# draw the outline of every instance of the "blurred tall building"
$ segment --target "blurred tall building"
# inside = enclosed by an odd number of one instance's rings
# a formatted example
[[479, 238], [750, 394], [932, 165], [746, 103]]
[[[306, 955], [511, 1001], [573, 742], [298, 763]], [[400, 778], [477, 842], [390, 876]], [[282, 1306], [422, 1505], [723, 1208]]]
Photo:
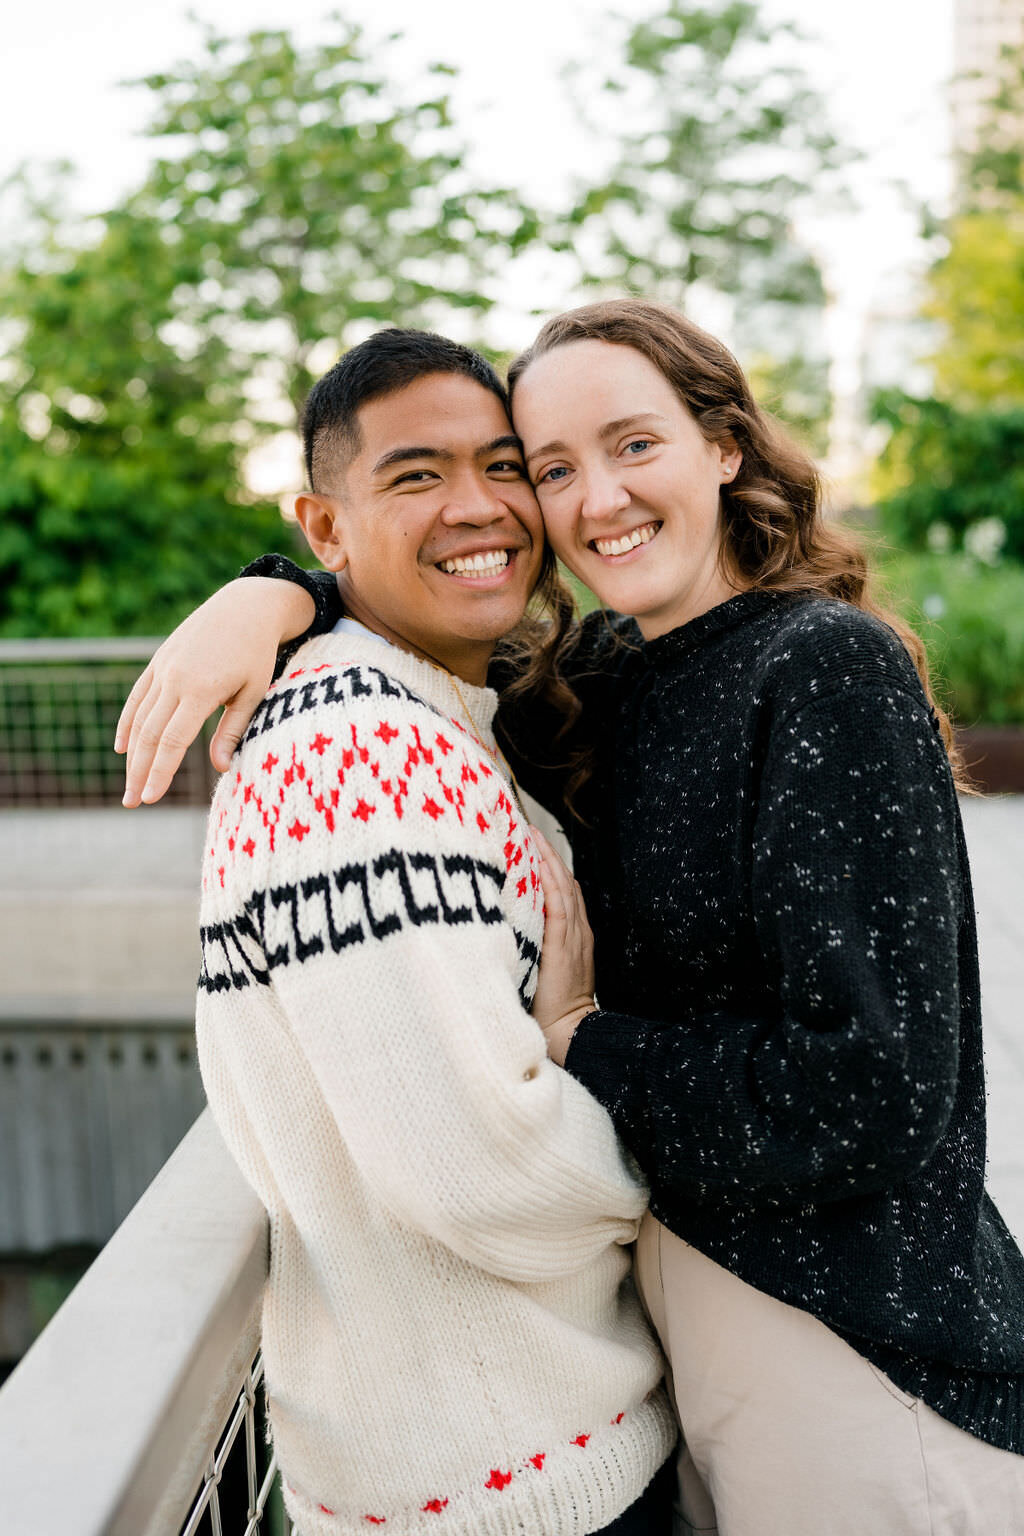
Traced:
[[957, 154], [968, 153], [975, 147], [985, 104], [994, 92], [1003, 48], [1024, 48], [1024, 0], [955, 0], [954, 21], [954, 79], [952, 91], [954, 150]]

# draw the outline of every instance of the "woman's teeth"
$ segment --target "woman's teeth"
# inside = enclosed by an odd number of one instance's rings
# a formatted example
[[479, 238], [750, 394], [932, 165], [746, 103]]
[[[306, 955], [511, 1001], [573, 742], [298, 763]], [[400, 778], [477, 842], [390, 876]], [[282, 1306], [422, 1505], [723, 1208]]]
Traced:
[[598, 553], [604, 556], [621, 555], [643, 544], [649, 543], [657, 532], [660, 525], [655, 522], [634, 530], [629, 534], [618, 539], [596, 539], [591, 542]]
[[457, 557], [441, 562], [440, 567], [446, 574], [460, 574], [473, 576], [496, 574], [509, 564], [509, 551], [504, 549], [463, 557]]

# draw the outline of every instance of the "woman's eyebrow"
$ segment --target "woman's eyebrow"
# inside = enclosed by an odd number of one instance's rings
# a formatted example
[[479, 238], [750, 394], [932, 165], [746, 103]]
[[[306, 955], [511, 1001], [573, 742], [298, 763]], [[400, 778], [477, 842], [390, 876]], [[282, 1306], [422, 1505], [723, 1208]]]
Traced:
[[567, 451], [567, 445], [563, 442], [559, 440], [554, 440], [536, 449], [527, 456], [527, 463], [541, 456], [551, 452], [563, 452]]
[[667, 424], [666, 419], [657, 412], [640, 412], [608, 422], [599, 429], [598, 435], [603, 438], [616, 435], [643, 423], [656, 423]]
[[[610, 421], [598, 429], [598, 436], [603, 439], [610, 437], [644, 423], [654, 423], [667, 424], [666, 419], [657, 412], [643, 412]], [[554, 440], [534, 450], [527, 457], [527, 463], [550, 452], [558, 453], [568, 451], [566, 443], [560, 440]]]

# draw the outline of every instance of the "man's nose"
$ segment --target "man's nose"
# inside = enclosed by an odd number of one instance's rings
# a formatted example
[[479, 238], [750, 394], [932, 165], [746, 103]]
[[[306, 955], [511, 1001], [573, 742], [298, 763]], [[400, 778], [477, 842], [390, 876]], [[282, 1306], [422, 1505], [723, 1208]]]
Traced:
[[453, 486], [441, 516], [446, 526], [467, 523], [477, 526], [484, 526], [498, 520], [507, 514], [508, 508], [498, 493], [498, 487], [484, 477], [461, 480]]

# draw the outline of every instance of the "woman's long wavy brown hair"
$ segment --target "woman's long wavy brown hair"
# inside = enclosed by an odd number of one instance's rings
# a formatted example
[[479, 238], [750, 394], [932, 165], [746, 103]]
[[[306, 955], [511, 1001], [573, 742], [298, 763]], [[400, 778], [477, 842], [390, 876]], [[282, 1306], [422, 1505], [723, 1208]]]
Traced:
[[[822, 516], [820, 477], [812, 461], [756, 402], [741, 367], [723, 344], [665, 304], [625, 297], [591, 304], [554, 317], [544, 325], [532, 346], [514, 360], [509, 370], [509, 397], [533, 360], [561, 345], [577, 340], [596, 340], [631, 347], [649, 359], [670, 384], [710, 443], [735, 443], [743, 457], [735, 478], [721, 489], [723, 536], [721, 554], [724, 574], [737, 589], [755, 588], [782, 593], [819, 594], [844, 601], [881, 619], [897, 633], [909, 653], [937, 718], [958, 790], [970, 790], [970, 783], [947, 715], [937, 703], [930, 684], [926, 654], [920, 637], [898, 616], [876, 602], [870, 590], [867, 556], [855, 537]], [[536, 654], [516, 685], [516, 691], [538, 691], [561, 698], [557, 662], [570, 638], [564, 632]]]

